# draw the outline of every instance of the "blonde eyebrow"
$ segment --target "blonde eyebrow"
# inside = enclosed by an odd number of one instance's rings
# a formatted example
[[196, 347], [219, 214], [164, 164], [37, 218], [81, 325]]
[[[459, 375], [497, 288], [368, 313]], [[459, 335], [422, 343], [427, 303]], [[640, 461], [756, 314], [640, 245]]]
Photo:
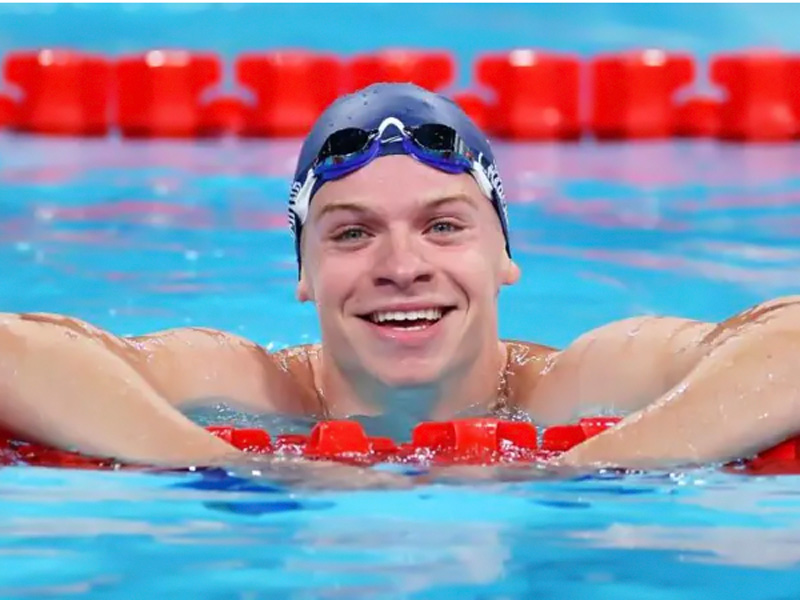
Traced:
[[452, 203], [465, 203], [476, 209], [477, 205], [473, 198], [467, 194], [457, 193], [457, 194], [435, 197], [435, 198], [424, 203], [424, 208], [439, 208], [440, 206]]
[[357, 204], [340, 202], [340, 203], [327, 204], [320, 209], [316, 216], [317, 221], [327, 214], [341, 211], [361, 213], [362, 214], [367, 214], [372, 212], [371, 210], [363, 206]]
[[[467, 194], [453, 194], [455, 195], [437, 196], [423, 202], [423, 209], [434, 209], [447, 204], [454, 203], [465, 203], [473, 207], [477, 208], [475, 200]], [[320, 210], [316, 216], [319, 219], [328, 214], [341, 211], [369, 214], [373, 212], [371, 209], [359, 204], [348, 202], [339, 202], [325, 205]]]

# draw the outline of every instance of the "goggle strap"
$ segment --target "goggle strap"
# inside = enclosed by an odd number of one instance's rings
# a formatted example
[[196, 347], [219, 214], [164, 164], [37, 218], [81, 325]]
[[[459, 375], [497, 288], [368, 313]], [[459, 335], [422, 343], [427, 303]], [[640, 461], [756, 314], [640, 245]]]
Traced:
[[317, 180], [313, 169], [309, 169], [305, 180], [302, 185], [292, 190], [297, 192], [290, 197], [290, 219], [297, 219], [299, 223], [290, 222], [293, 231], [299, 230], [298, 225], [302, 226], [305, 222], [307, 218], [311, 194], [315, 186]]
[[470, 172], [471, 172], [481, 190], [489, 199], [493, 199], [493, 193], [494, 189], [484, 169], [481, 164], [474, 161]]

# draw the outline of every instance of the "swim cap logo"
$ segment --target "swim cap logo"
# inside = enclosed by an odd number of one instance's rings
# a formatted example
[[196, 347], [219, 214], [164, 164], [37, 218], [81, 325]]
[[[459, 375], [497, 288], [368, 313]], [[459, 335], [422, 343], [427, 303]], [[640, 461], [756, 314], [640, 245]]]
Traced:
[[309, 169], [304, 182], [296, 181], [291, 186], [289, 201], [289, 220], [293, 233], [299, 232], [307, 217], [309, 207], [311, 191], [316, 180], [312, 169]]
[[495, 164], [493, 163], [487, 167], [487, 176], [493, 188], [497, 193], [500, 199], [505, 203], [505, 195], [502, 181], [498, 170]]
[[299, 181], [294, 181], [291, 187], [289, 198], [289, 213], [288, 217], [290, 229], [294, 234], [297, 231], [298, 219], [295, 208], [298, 194], [302, 188], [302, 183]]

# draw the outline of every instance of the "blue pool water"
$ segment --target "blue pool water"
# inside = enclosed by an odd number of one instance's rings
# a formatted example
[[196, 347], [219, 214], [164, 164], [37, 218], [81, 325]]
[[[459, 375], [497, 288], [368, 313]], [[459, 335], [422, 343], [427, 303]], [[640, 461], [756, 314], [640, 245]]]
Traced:
[[[500, 599], [519, 598], [672, 599], [731, 598], [794, 600], [800, 595], [800, 479], [746, 477], [709, 470], [546, 481], [529, 470], [508, 481], [495, 473], [439, 473], [407, 490], [337, 491], [275, 486], [276, 473], [247, 477], [218, 473], [93, 472], [15, 467], [0, 469], [0, 598], [341, 598]], [[294, 260], [283, 208], [297, 141], [193, 143], [47, 140], [0, 136], [0, 310], [66, 312], [121, 334], [136, 334], [185, 324], [227, 328], [277, 349], [319, 337], [312, 308], [293, 302]], [[800, 147], [679, 142], [595, 145], [590, 142], [572, 145], [502, 145], [497, 148], [510, 197], [515, 257], [523, 269], [523, 280], [501, 296], [502, 335], [562, 346], [584, 331], [610, 320], [646, 312], [718, 320], [765, 298], [798, 291], [800, 264]], [[478, 53], [521, 46], [590, 54], [649, 46], [692, 52], [703, 63], [711, 53], [761, 46], [798, 50], [797, 6], [783, 5], [480, 5], [301, 5], [42, 5], [0, 6], [0, 55], [21, 48], [64, 46], [112, 55], [162, 47], [214, 50], [230, 64], [242, 52], [282, 47], [303, 47], [349, 54], [395, 45], [452, 49], [460, 64], [455, 88], [470, 85], [469, 63]], [[270, 418], [234, 415], [251, 422], [275, 425]], [[235, 88], [229, 68], [222, 87]], [[710, 89], [702, 74], [695, 88]]]
[[[637, 599], [728, 597], [791, 599], [800, 594], [800, 478], [751, 478], [709, 470], [545, 481], [532, 472], [517, 474], [518, 481], [440, 474], [409, 489], [337, 492], [272, 486], [269, 478], [224, 478], [218, 473], [87, 472], [16, 467], [0, 471], [0, 598], [56, 597], [339, 598], [503, 598], [542, 597]], [[79, 316], [119, 334], [135, 334], [184, 324], [226, 328], [276, 348], [318, 338], [313, 310], [294, 301], [295, 266], [283, 209], [297, 141], [123, 142], [116, 139], [86, 141], [0, 136], [0, 305], [4, 310], [61, 312]], [[510, 198], [514, 249], [524, 279], [501, 296], [502, 334], [562, 346], [590, 327], [643, 312], [719, 320], [760, 300], [797, 291], [800, 257], [800, 147], [678, 142], [597, 145], [588, 142], [564, 145], [497, 145]]]

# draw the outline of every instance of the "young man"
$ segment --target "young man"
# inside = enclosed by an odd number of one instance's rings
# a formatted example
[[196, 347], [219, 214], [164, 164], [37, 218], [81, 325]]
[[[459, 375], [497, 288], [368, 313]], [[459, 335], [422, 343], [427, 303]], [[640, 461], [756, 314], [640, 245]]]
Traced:
[[725, 460], [748, 455], [800, 431], [800, 297], [767, 302], [717, 325], [674, 318], [638, 318], [612, 323], [584, 335], [562, 352], [531, 343], [498, 340], [497, 298], [502, 286], [516, 283], [521, 273], [511, 258], [503, 189], [488, 141], [463, 112], [446, 99], [408, 84], [379, 84], [338, 100], [321, 116], [302, 147], [289, 205], [300, 270], [296, 296], [317, 306], [323, 343], [270, 354], [255, 344], [223, 332], [192, 328], [123, 339], [71, 318], [52, 315], [4, 315], [0, 320], [0, 421], [21, 435], [83, 452], [154, 463], [206, 463], [230, 457], [236, 452], [182, 415], [178, 408], [213, 397], [256, 411], [330, 418], [377, 414], [406, 423], [467, 413], [524, 410], [537, 423], [566, 422], [581, 414], [612, 410], [630, 414], [621, 424], [568, 452], [560, 462], [575, 466], [611, 465], [649, 467]]

